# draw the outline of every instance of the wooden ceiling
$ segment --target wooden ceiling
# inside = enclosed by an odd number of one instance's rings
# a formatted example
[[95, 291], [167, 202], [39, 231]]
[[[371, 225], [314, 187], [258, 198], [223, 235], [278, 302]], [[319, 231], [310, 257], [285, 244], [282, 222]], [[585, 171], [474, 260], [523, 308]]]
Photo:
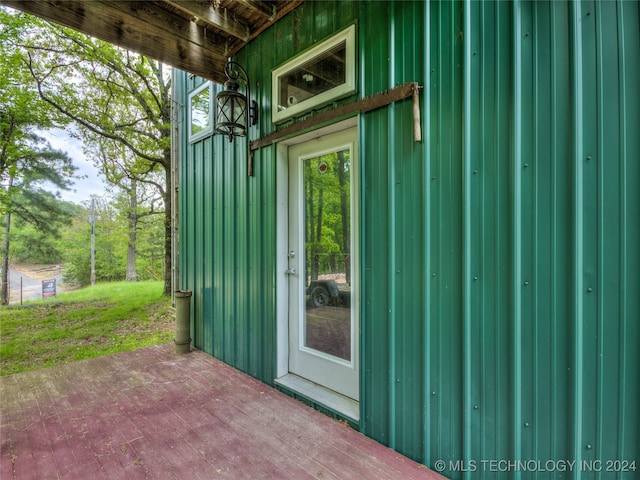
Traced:
[[172, 0], [159, 1], [104, 0], [0, 0], [3, 4], [85, 33], [219, 83], [226, 81], [224, 67], [227, 59], [267, 28], [302, 3], [304, 0], [201, 0], [194, 1]]

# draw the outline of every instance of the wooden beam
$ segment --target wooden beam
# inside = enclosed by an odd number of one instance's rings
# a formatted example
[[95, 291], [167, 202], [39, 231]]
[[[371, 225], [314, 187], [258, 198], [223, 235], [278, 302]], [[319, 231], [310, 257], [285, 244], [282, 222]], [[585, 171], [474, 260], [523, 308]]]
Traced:
[[179, 15], [162, 8], [158, 2], [142, 1], [51, 0], [26, 1], [14, 0], [2, 0], [2, 3], [17, 9], [74, 29], [111, 43], [134, 51], [172, 66], [220, 83], [225, 82], [224, 68], [228, 54], [226, 39], [201, 27]]
[[[250, 41], [259, 36], [262, 32], [270, 27], [274, 23], [278, 21], [286, 15], [305, 2], [307, 0], [287, 0], [286, 3], [282, 4], [277, 11], [274, 20], [270, 17], [267, 18], [269, 21], [253, 26], [252, 29], [249, 40]], [[237, 45], [231, 45], [229, 51], [229, 56], [235, 55], [245, 44], [239, 44]], [[233, 0], [239, 3], [248, 4], [243, 0]]]
[[421, 88], [417, 82], [410, 82], [390, 90], [350, 102], [328, 110], [323, 111], [317, 114], [291, 124], [272, 133], [258, 139], [250, 142], [250, 152], [272, 144], [276, 141], [292, 135], [299, 132], [313, 128], [336, 119], [359, 113], [365, 113], [388, 105], [395, 102], [414, 96]]
[[262, 15], [266, 19], [272, 21], [276, 20], [277, 11], [274, 3], [269, 3], [264, 1], [258, 0], [235, 0], [239, 3], [244, 5], [254, 11]]
[[165, 0], [166, 3], [175, 7], [186, 13], [227, 33], [245, 42], [248, 41], [250, 34], [250, 28], [244, 24], [231, 17], [227, 9], [221, 8], [216, 8], [210, 3], [207, 4], [195, 1], [173, 0]]

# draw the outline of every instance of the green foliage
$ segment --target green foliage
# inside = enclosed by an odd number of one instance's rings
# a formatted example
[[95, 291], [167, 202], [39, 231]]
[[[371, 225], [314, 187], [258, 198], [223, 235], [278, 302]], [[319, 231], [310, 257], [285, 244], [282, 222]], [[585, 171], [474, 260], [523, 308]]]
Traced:
[[24, 224], [18, 227], [14, 226], [12, 229], [12, 235], [13, 241], [11, 242], [10, 255], [14, 262], [19, 263], [44, 264], [57, 263], [61, 257], [62, 253], [58, 239], [29, 224]]
[[[17, 176], [19, 168], [18, 162], [37, 157], [45, 148], [38, 152], [36, 148], [44, 143], [34, 135], [36, 131], [54, 126], [52, 120], [52, 108], [40, 96], [26, 67], [26, 53], [18, 47], [15, 42], [17, 34], [25, 28], [27, 22], [23, 15], [12, 13], [4, 8], [0, 8], [0, 67], [0, 180], [6, 188], [9, 178]], [[2, 203], [6, 208], [8, 193], [5, 187], [3, 194]], [[35, 164], [30, 167], [35, 170]]]
[[10, 255], [14, 263], [35, 264], [57, 264], [62, 263], [67, 249], [62, 234], [73, 224], [74, 218], [81, 215], [84, 210], [80, 205], [55, 199], [60, 203], [58, 209], [65, 212], [65, 222], [59, 225], [55, 234], [51, 234], [28, 223], [19, 220], [13, 223], [11, 231], [11, 242]]
[[16, 141], [15, 145], [4, 144], [4, 146], [15, 150], [6, 152], [9, 156], [18, 157], [22, 155], [15, 152], [20, 149], [22, 138], [32, 133], [31, 127], [45, 128], [51, 126], [50, 117], [50, 110], [45, 102], [41, 100], [37, 91], [33, 86], [29, 72], [25, 68], [23, 53], [16, 46], [14, 41], [16, 33], [24, 26], [24, 19], [21, 15], [11, 14], [4, 9], [0, 8], [0, 55], [2, 59], [0, 63], [0, 108], [0, 129], [4, 140], [12, 125], [25, 126], [29, 128], [10, 133]]
[[[98, 199], [95, 217], [95, 259], [96, 281], [113, 281], [124, 280], [126, 264], [126, 226], [119, 221], [118, 213], [113, 207], [103, 200]], [[91, 263], [91, 237], [90, 208], [85, 208], [79, 215], [74, 218], [72, 224], [62, 231], [62, 238], [64, 243], [63, 260], [65, 267], [64, 278], [66, 282], [77, 283], [82, 286], [90, 285]]]
[[[17, 220], [25, 224], [31, 224], [44, 233], [51, 235], [57, 235], [58, 227], [69, 219], [70, 213], [69, 209], [53, 194], [39, 185], [46, 183], [47, 179], [61, 174], [55, 170], [66, 168], [71, 165], [71, 160], [64, 154], [59, 157], [60, 162], [48, 164], [45, 156], [36, 156], [38, 164], [35, 170], [23, 162], [19, 162], [18, 177], [12, 177], [9, 184], [5, 189], [8, 199], [6, 207], [9, 213]], [[64, 185], [64, 180], [56, 181], [60, 185]]]
[[[11, 234], [11, 259], [17, 263], [61, 264], [65, 267], [64, 278], [66, 282], [83, 286], [90, 285], [91, 261], [90, 254], [91, 238], [90, 209], [89, 205], [81, 206], [54, 198], [59, 210], [67, 212], [67, 220], [59, 225], [55, 235], [47, 232], [33, 225], [20, 220], [13, 223]], [[128, 235], [128, 217], [117, 200], [97, 199], [95, 221], [96, 278], [97, 282], [121, 280], [125, 279]], [[163, 272], [163, 228], [161, 216], [150, 215], [143, 218], [138, 226], [138, 243], [137, 268], [139, 280], [161, 280]], [[0, 227], [4, 226], [0, 219]]]
[[[119, 207], [117, 200], [110, 202], [103, 199], [95, 198], [95, 260], [96, 282], [125, 280], [128, 236], [128, 220]], [[62, 262], [65, 266], [64, 281], [85, 286], [90, 284], [91, 263], [90, 252], [91, 239], [90, 208], [88, 205], [76, 212], [72, 221], [62, 229], [59, 245]], [[157, 262], [161, 259], [163, 232], [161, 227], [162, 217], [149, 215], [141, 226], [138, 244], [142, 246], [142, 254], [137, 256], [137, 268], [140, 280], [156, 280], [161, 278], [162, 266]], [[154, 258], [150, 252], [157, 252]]]
[[137, 258], [138, 262], [138, 274], [141, 279], [146, 280], [158, 280], [163, 278], [164, 268], [164, 250], [163, 246], [164, 238], [164, 228], [161, 217], [156, 216], [152, 217], [148, 217], [141, 225], [138, 236], [138, 254]]
[[22, 15], [15, 14], [0, 8], [0, 55], [3, 60], [0, 66], [0, 213], [3, 217], [4, 237], [2, 244], [2, 287], [0, 291], [0, 303], [5, 304], [8, 297], [7, 280], [12, 220], [27, 225], [31, 225], [44, 234], [55, 235], [60, 224], [65, 221], [69, 213], [47, 189], [53, 186], [59, 189], [69, 189], [76, 170], [67, 154], [51, 148], [36, 132], [53, 125], [51, 108], [41, 97], [34, 85], [26, 68], [27, 55], [15, 42], [18, 33], [25, 29], [26, 21]]
[[[169, 220], [171, 215], [166, 182], [170, 164], [170, 77], [162, 64], [74, 31], [8, 9], [0, 8], [2, 51], [3, 64], [0, 68], [0, 92], [3, 104], [17, 106], [12, 111], [0, 105], [0, 125], [7, 153], [3, 158], [29, 158], [28, 151], [20, 151], [16, 146], [35, 142], [33, 133], [44, 127], [74, 125], [70, 133], [82, 139], [86, 153], [102, 171], [108, 181], [137, 202], [133, 204], [118, 200], [101, 206], [96, 225], [96, 276], [98, 280], [122, 279], [127, 273], [125, 262], [128, 252], [130, 270], [140, 263], [137, 278], [150, 278], [165, 273], [165, 293], [170, 292], [170, 265], [164, 265], [166, 248], [170, 256], [170, 232], [163, 227], [163, 217]], [[86, 211], [82, 214], [76, 213], [63, 232], [64, 241], [60, 242], [27, 229], [11, 238], [19, 243], [11, 249], [17, 258], [44, 260], [46, 256], [60, 258], [67, 265], [66, 276], [84, 285], [90, 283], [90, 235]], [[25, 168], [16, 163], [2, 161], [0, 173], [5, 184]], [[34, 199], [30, 188], [21, 198], [23, 214], [31, 213]], [[56, 223], [43, 215], [37, 225], [55, 232]], [[62, 169], [58, 178], [49, 179], [49, 183], [65, 188], [63, 181], [70, 172]], [[0, 190], [3, 210], [16, 199], [5, 190]], [[41, 206], [48, 206], [51, 213], [56, 202], [41, 195]], [[132, 183], [138, 196], [129, 194]], [[134, 248], [125, 248], [133, 242]], [[141, 258], [133, 258], [136, 252]]]
[[[167, 179], [171, 164], [170, 137], [170, 77], [162, 64], [66, 28], [44, 22], [22, 14], [10, 14], [3, 10], [4, 38], [10, 39], [23, 64], [48, 112], [52, 122], [58, 124], [73, 122], [77, 136], [81, 138], [86, 148], [86, 153], [102, 171], [108, 182], [126, 191], [130, 180], [147, 184], [154, 193], [155, 200], [133, 207], [127, 214], [136, 217], [149, 214], [160, 216], [164, 215], [168, 226], [171, 216]], [[162, 258], [170, 258], [170, 229], [163, 229], [164, 238]], [[160, 269], [165, 273], [165, 294], [170, 293], [170, 264]], [[107, 270], [111, 263], [105, 263], [102, 270]], [[107, 257], [111, 253], [104, 250], [103, 255]], [[151, 259], [157, 258], [154, 251]]]
[[350, 167], [348, 151], [342, 151], [304, 160], [305, 196], [305, 238], [307, 257], [307, 263], [311, 268], [311, 276], [316, 279], [319, 274], [335, 273], [340, 272], [349, 274], [348, 270], [350, 238]]
[[[25, 85], [31, 85], [30, 94], [37, 97], [50, 123], [65, 124], [72, 122], [77, 126], [77, 132], [106, 174], [117, 185], [117, 178], [161, 170], [169, 158], [167, 154], [170, 147], [170, 119], [169, 82], [161, 64], [69, 29], [43, 22], [28, 15], [2, 13], [6, 30], [5, 35], [16, 59], [10, 71], [19, 71]], [[104, 163], [97, 157], [101, 151], [106, 151], [110, 161]]]
[[[37, 229], [42, 235], [57, 236], [60, 225], [67, 221], [71, 213], [54, 195], [44, 188], [47, 185], [54, 185], [65, 190], [70, 185], [75, 169], [69, 157], [63, 152], [53, 150], [37, 136], [31, 135], [26, 136], [21, 149], [4, 148], [0, 143], [0, 147], [5, 153], [3, 160], [7, 167], [1, 178], [0, 189], [3, 193], [4, 237], [2, 245], [2, 287], [0, 291], [0, 303], [6, 304], [8, 300], [7, 278], [11, 243], [11, 225], [12, 219], [23, 225], [30, 225]], [[10, 143], [14, 140], [10, 135], [3, 138], [3, 142]], [[14, 159], [13, 154], [23, 155]]]
[[87, 358], [169, 342], [173, 339], [174, 329], [173, 317], [169, 299], [161, 296], [163, 287], [161, 282], [119, 282], [99, 285], [65, 294], [60, 294], [55, 298], [28, 303], [23, 306], [15, 306], [0, 308], [0, 375], [7, 375], [80, 359]]

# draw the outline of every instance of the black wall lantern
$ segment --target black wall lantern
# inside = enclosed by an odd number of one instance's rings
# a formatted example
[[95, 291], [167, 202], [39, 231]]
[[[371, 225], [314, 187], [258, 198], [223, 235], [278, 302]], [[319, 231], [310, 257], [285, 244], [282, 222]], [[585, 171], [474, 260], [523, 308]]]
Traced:
[[[249, 126], [256, 125], [258, 117], [258, 110], [256, 102], [250, 98], [250, 92], [249, 79], [245, 70], [237, 63], [229, 60], [225, 67], [225, 74], [228, 79], [224, 85], [225, 89], [220, 92], [216, 95], [217, 110], [215, 128], [215, 132], [228, 136], [231, 143], [234, 136], [243, 137], [247, 135], [247, 130]], [[244, 95], [238, 91], [240, 85], [238, 79], [244, 83], [247, 95]]]

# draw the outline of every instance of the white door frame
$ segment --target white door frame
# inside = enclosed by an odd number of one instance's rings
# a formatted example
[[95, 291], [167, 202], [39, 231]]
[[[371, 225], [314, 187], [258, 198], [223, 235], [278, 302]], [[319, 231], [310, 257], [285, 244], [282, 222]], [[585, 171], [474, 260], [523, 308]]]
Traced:
[[[343, 398], [326, 398], [332, 394], [324, 391], [307, 391], [305, 385], [301, 385], [298, 379], [288, 379], [289, 369], [289, 347], [288, 276], [284, 273], [289, 264], [288, 252], [289, 248], [288, 215], [288, 194], [289, 186], [288, 182], [289, 160], [288, 151], [290, 146], [305, 142], [329, 134], [339, 132], [358, 125], [358, 117], [353, 117], [346, 120], [279, 142], [276, 146], [276, 244], [277, 251], [276, 264], [276, 342], [277, 355], [276, 364], [276, 382], [281, 384], [292, 390], [305, 390], [301, 393], [312, 398], [316, 397], [319, 402], [355, 420], [359, 420], [359, 407], [357, 402]], [[354, 239], [354, 247], [359, 248], [357, 233]], [[359, 262], [354, 266], [359, 270]], [[359, 327], [356, 331], [359, 340]], [[306, 385], [312, 389], [313, 385]], [[354, 273], [359, 271], [354, 269]]]

